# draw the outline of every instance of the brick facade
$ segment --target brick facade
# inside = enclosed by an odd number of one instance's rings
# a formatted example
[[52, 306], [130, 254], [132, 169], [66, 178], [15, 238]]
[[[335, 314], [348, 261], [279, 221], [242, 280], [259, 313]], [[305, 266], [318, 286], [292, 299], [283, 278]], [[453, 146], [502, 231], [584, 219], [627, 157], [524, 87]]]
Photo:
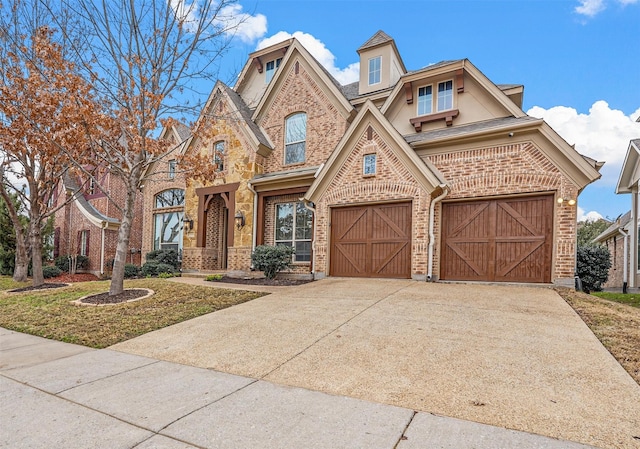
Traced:
[[[577, 198], [578, 190], [546, 156], [531, 142], [521, 142], [516, 144], [485, 147], [426, 156], [450, 182], [450, 192], [445, 200], [483, 198], [492, 196], [540, 193], [553, 193], [562, 198]], [[573, 283], [575, 260], [575, 243], [577, 212], [577, 207], [564, 203], [560, 205], [556, 203], [554, 214], [554, 258], [552, 279], [563, 279], [562, 283]], [[439, 242], [435, 249], [435, 272], [439, 272]], [[439, 228], [441, 206], [437, 205], [436, 236], [441, 232]]]
[[[615, 235], [602, 243], [609, 249], [610, 254], [611, 266], [609, 270], [609, 276], [607, 282], [602, 286], [605, 288], [615, 288], [617, 289], [622, 288], [624, 275], [624, 237], [621, 235]], [[628, 261], [628, 273], [632, 273], [630, 265]]]

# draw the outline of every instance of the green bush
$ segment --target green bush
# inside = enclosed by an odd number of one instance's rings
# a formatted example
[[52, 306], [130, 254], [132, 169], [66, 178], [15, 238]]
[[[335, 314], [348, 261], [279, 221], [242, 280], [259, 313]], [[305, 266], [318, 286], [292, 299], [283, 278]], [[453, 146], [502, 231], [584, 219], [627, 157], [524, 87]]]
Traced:
[[577, 253], [577, 274], [581, 281], [583, 290], [587, 293], [594, 291], [601, 291], [603, 284], [608, 280], [608, 271], [611, 265], [609, 249], [603, 246], [578, 246]]
[[132, 264], [125, 264], [124, 271], [124, 278], [127, 279], [134, 278], [138, 277], [140, 273], [140, 269], [141, 268], [136, 265]]
[[146, 262], [142, 267], [141, 272], [144, 277], [150, 277], [157, 276], [161, 273], [173, 273], [175, 269], [173, 266], [166, 264], [152, 261], [150, 262]]
[[175, 276], [174, 275], [172, 272], [162, 272], [158, 274], [158, 278], [163, 279], [171, 278]]
[[[62, 272], [69, 272], [69, 256], [66, 255], [55, 258], [54, 262], [55, 266], [59, 268]], [[77, 262], [76, 263], [76, 269], [81, 270], [79, 269], [84, 269], [88, 267], [89, 260], [87, 256], [77, 255], [76, 258]]]
[[50, 278], [56, 277], [62, 274], [62, 270], [55, 266], [49, 265], [45, 266], [43, 266], [43, 276], [45, 279]]
[[221, 274], [210, 274], [212, 275], [208, 275], [205, 277], [205, 281], [220, 281], [223, 279], [223, 275]]
[[154, 262], [160, 264], [164, 264], [172, 266], [172, 271], [178, 270], [179, 266], [178, 252], [174, 250], [155, 250], [146, 254], [146, 262]]
[[273, 246], [261, 245], [256, 247], [252, 254], [252, 262], [255, 268], [264, 272], [265, 276], [269, 279], [275, 278], [278, 272], [288, 268], [292, 265], [292, 255], [296, 252], [293, 247], [281, 245]]

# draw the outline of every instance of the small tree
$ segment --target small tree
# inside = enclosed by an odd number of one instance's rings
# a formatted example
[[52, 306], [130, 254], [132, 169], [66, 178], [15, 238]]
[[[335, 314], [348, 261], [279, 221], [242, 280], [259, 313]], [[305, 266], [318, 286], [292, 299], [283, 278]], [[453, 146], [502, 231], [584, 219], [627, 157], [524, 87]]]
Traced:
[[600, 245], [594, 245], [592, 246], [579, 246], [577, 252], [577, 273], [582, 282], [583, 290], [587, 293], [594, 291], [602, 291], [602, 285], [608, 280], [608, 271], [611, 265], [609, 249]]
[[252, 262], [255, 268], [264, 272], [266, 278], [270, 279], [274, 279], [278, 273], [283, 270], [291, 267], [292, 263], [292, 255], [296, 252], [293, 247], [281, 245], [275, 246], [261, 245], [256, 247], [252, 254]]
[[606, 230], [611, 223], [606, 220], [601, 218], [596, 220], [587, 220], [583, 222], [578, 222], [577, 233], [577, 246], [587, 246], [596, 244], [593, 241], [596, 237]]

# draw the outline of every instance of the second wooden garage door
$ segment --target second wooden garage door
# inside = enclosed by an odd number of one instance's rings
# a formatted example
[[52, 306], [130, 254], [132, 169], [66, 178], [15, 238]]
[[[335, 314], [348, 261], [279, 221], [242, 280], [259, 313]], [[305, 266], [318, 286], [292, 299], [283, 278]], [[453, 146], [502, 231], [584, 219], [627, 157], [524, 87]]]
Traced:
[[548, 283], [551, 279], [553, 196], [546, 196], [443, 204], [441, 278], [448, 280], [467, 280]]
[[334, 276], [411, 278], [411, 203], [392, 204], [350, 207], [332, 209], [331, 217], [331, 237], [330, 274]]

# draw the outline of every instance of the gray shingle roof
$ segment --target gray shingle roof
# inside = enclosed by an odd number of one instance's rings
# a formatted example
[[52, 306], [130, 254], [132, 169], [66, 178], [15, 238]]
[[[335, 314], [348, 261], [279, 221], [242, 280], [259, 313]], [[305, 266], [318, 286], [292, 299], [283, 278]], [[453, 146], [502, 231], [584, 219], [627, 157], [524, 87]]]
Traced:
[[180, 122], [175, 123], [175, 128], [180, 138], [181, 142], [182, 142], [186, 141], [190, 136], [191, 138], [191, 130], [187, 126]]
[[271, 149], [271, 145], [258, 126], [252, 119], [253, 112], [244, 102], [238, 93], [222, 82], [220, 83], [224, 88], [229, 97], [240, 113], [243, 119], [247, 124], [252, 132], [256, 137], [260, 144], [264, 145]]
[[614, 234], [618, 234], [618, 229], [627, 227], [631, 220], [631, 210], [622, 215], [616, 220], [604, 231], [601, 234], [594, 238], [593, 242], [601, 242], [614, 235]]
[[507, 117], [489, 120], [456, 127], [451, 127], [404, 136], [406, 143], [412, 144], [445, 138], [460, 136], [466, 134], [485, 131], [489, 131], [493, 129], [497, 129], [513, 125], [518, 125], [541, 120], [537, 118], [528, 116], [519, 118], [513, 117]]
[[388, 35], [381, 30], [379, 30], [359, 48], [356, 50], [359, 52], [368, 48], [373, 47], [388, 42], [393, 41], [393, 39]]
[[78, 203], [79, 207], [82, 207], [86, 212], [100, 221], [103, 221], [115, 224], [119, 224], [120, 220], [106, 216], [98, 211], [84, 196], [80, 190], [80, 187], [72, 176], [68, 172], [63, 175], [63, 182], [66, 189], [72, 191], [74, 195], [74, 200]]

